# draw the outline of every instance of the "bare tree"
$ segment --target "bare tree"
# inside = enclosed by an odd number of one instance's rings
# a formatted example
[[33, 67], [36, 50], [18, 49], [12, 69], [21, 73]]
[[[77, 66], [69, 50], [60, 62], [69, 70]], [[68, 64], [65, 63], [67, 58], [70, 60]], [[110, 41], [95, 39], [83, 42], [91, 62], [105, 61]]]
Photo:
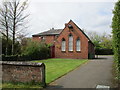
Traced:
[[[23, 2], [20, 2], [20, 0], [14, 0], [11, 2], [6, 2], [7, 11], [7, 15], [5, 15], [9, 20], [6, 21], [11, 23], [8, 24], [8, 26], [8, 27], [10, 31], [9, 32], [11, 33], [12, 37], [12, 55], [14, 55], [14, 47], [16, 39], [16, 35], [19, 33], [21, 33], [26, 27], [25, 26], [25, 22], [26, 18], [30, 15], [26, 15], [24, 14], [28, 5], [27, 2], [27, 0]], [[4, 8], [3, 11], [5, 12]], [[5, 25], [6, 26], [7, 28], [7, 25]]]
[[1, 29], [0, 33], [4, 36], [6, 37], [6, 42], [7, 40], [6, 47], [6, 54], [7, 56], [8, 47], [8, 43], [9, 33], [8, 35], [9, 29], [9, 24], [8, 26], [9, 22], [9, 18], [7, 17], [8, 15], [8, 7], [6, 3], [6, 2], [1, 3], [3, 4], [3, 7], [0, 8], [0, 29]]

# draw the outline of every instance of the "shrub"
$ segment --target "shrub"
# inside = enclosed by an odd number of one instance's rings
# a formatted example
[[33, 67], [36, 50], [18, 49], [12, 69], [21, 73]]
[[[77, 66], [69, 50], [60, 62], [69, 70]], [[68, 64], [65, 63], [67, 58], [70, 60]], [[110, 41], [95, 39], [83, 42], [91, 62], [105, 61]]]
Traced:
[[[2, 54], [7, 55], [12, 55], [12, 41], [9, 37], [8, 39], [8, 43], [7, 41], [5, 37], [3, 36], [1, 37], [0, 38], [1, 40], [2, 38]], [[17, 41], [15, 42], [14, 51], [15, 56], [16, 55], [21, 53], [21, 46], [19, 42]], [[7, 54], [6, 51], [6, 47], [7, 47]], [[8, 47], [6, 45], [8, 44]]]
[[50, 54], [49, 53], [50, 51], [46, 44], [33, 41], [31, 42], [30, 42], [26, 48], [23, 53], [23, 55], [30, 57], [32, 59], [43, 59], [48, 58]]
[[39, 60], [37, 59], [41, 60], [39, 59], [45, 59], [50, 57], [50, 50], [48, 46], [46, 44], [37, 42], [33, 41], [35, 42], [31, 41], [33, 42], [29, 42], [29, 43], [22, 54], [23, 55], [8, 55], [10, 56], [6, 55], [8, 56], [2, 55], [2, 60], [5, 61], [24, 61], [35, 60]]

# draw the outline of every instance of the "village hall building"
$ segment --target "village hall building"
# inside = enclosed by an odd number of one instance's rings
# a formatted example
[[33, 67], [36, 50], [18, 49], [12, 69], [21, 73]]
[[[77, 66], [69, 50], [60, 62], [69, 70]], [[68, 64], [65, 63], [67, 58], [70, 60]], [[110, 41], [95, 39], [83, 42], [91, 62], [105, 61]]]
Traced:
[[52, 44], [51, 49], [51, 57], [54, 58], [66, 58], [79, 59], [83, 59], [94, 58], [95, 56], [94, 45], [87, 35], [85, 34], [83, 30], [81, 30], [71, 19], [67, 24], [66, 22], [64, 29], [55, 29], [53, 28], [47, 31], [40, 33], [32, 35], [32, 37], [34, 41], [45, 42], [47, 44]]

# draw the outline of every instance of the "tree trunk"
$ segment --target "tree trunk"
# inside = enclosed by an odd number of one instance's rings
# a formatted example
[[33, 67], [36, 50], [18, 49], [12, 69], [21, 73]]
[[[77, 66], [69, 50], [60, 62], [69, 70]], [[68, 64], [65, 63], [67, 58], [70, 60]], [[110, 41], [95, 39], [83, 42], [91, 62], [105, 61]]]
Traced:
[[[13, 35], [12, 48], [12, 55], [16, 54], [14, 52], [14, 50], [15, 38], [15, 28], [16, 30], [15, 26], [15, 22], [14, 21], [13, 30]], [[14, 20], [15, 20], [15, 19], [14, 18]]]
[[16, 8], [17, 10], [16, 4], [16, 0], [14, 3], [14, 12], [13, 10], [14, 15], [12, 16], [14, 16], [13, 21], [13, 36], [12, 49], [12, 55], [16, 54], [14, 52], [15, 37], [16, 32], [15, 34], [16, 28]]
[[8, 12], [8, 8], [6, 4], [5, 5], [5, 17], [4, 15], [5, 19], [5, 23], [6, 33], [6, 41], [7, 39], [6, 46], [6, 50], [5, 54], [8, 55], [8, 36], [9, 38], [8, 32], [8, 28], [9, 30], [8, 25], [8, 16], [7, 18]]
[[6, 40], [7, 38], [6, 49], [6, 55], [8, 55], [8, 30], [6, 31], [7, 35]]

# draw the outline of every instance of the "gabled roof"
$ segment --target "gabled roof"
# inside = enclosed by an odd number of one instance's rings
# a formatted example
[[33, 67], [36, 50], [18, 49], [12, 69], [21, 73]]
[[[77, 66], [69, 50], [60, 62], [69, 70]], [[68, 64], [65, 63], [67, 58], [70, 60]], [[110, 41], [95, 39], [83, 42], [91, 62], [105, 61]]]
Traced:
[[70, 22], [73, 22], [78, 29], [85, 35], [88, 39], [89, 40], [91, 41], [89, 37], [85, 34], [85, 32], [78, 27], [71, 19]]
[[47, 31], [36, 34], [32, 35], [33, 36], [40, 36], [53, 35], [59, 35], [63, 29], [55, 29], [53, 28]]
[[78, 29], [88, 38], [89, 42], [90, 42], [94, 45], [92, 41], [90, 39], [84, 32], [84, 31], [79, 28], [71, 19], [69, 22], [73, 22]]

